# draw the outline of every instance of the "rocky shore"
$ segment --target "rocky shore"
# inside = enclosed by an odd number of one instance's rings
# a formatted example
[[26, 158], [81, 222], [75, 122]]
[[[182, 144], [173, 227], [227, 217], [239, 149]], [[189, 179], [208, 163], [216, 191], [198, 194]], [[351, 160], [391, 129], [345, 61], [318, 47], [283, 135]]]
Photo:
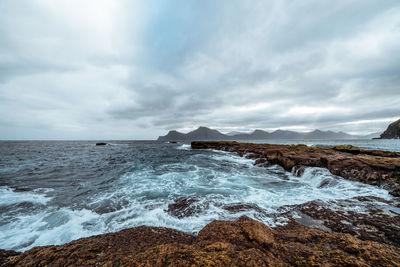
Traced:
[[[241, 212], [250, 210], [256, 219], [275, 218], [277, 227], [271, 228], [260, 222], [244, 216], [235, 221], [214, 221], [205, 226], [197, 235], [190, 234], [167, 228], [142, 226], [111, 233], [79, 239], [64, 245], [36, 247], [22, 253], [13, 251], [0, 250], [0, 266], [400, 266], [400, 203], [396, 197], [391, 200], [368, 196], [324, 202], [317, 200], [297, 205], [283, 206], [273, 214], [269, 214], [257, 205], [249, 203], [239, 203], [221, 204], [221, 208], [239, 217]], [[302, 145], [279, 145], [253, 144], [230, 142], [192, 142], [192, 149], [214, 149], [235, 152], [242, 156], [254, 159], [256, 165], [263, 166], [277, 164], [300, 177], [306, 166], [326, 168], [334, 174], [352, 180], [388, 188], [394, 196], [399, 196], [400, 153], [366, 150], [349, 146], [341, 146], [330, 148], [315, 148]], [[165, 211], [174, 217], [179, 218], [195, 216], [208, 208], [207, 203], [196, 197], [187, 196], [175, 199]]]
[[349, 180], [361, 182], [377, 186], [381, 186], [390, 191], [393, 196], [400, 197], [400, 153], [387, 151], [373, 150], [366, 150], [348, 145], [338, 146], [330, 148], [309, 147], [305, 145], [289, 145], [259, 144], [216, 141], [191, 142], [192, 149], [212, 149], [233, 152], [256, 160], [255, 164], [268, 166], [273, 164], [277, 164], [281, 166], [287, 171], [292, 171], [300, 175], [304, 167], [320, 167], [328, 169], [331, 173]]
[[398, 247], [373, 241], [363, 241], [349, 234], [339, 233], [305, 226], [292, 220], [286, 225], [272, 229], [261, 223], [246, 217], [242, 217], [235, 222], [227, 221], [214, 221], [206, 226], [195, 236], [166, 228], [142, 226], [125, 230], [118, 232], [80, 239], [61, 246], [54, 246], [36, 247], [22, 254], [11, 251], [0, 251], [0, 262], [2, 266], [363, 266], [400, 266], [400, 251]]

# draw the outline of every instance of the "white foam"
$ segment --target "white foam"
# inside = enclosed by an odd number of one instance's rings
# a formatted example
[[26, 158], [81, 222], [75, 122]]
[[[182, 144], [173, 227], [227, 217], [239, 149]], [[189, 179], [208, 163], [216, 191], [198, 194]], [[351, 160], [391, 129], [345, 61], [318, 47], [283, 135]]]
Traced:
[[12, 188], [6, 187], [1, 187], [0, 190], [0, 205], [9, 205], [26, 202], [45, 204], [51, 199], [44, 194], [43, 193], [39, 193], [40, 190], [32, 191], [16, 192], [11, 189]]
[[[142, 225], [167, 227], [193, 233], [197, 232], [214, 219], [233, 220], [243, 215], [260, 220], [271, 226], [284, 223], [285, 219], [275, 220], [271, 214], [276, 214], [281, 206], [299, 204], [314, 200], [331, 201], [359, 196], [377, 196], [389, 199], [391, 198], [387, 191], [376, 187], [346, 180], [331, 174], [327, 170], [319, 168], [306, 168], [301, 177], [296, 177], [276, 165], [266, 168], [253, 166], [253, 160], [244, 158], [228, 152], [214, 153], [206, 151], [188, 157], [178, 163], [174, 162], [152, 166], [141, 166], [113, 181], [108, 188], [98, 192], [88, 200], [87, 209], [60, 208], [47, 206], [33, 213], [26, 212], [10, 219], [0, 226], [0, 248], [25, 250], [34, 246], [65, 243], [78, 238]], [[9, 205], [25, 201], [46, 204], [50, 199], [42, 192], [15, 192], [8, 188], [0, 188], [0, 204]], [[194, 204], [204, 208], [191, 216], [182, 218], [173, 217], [166, 211], [169, 204], [174, 203], [174, 198], [193, 196], [199, 201]], [[233, 213], [222, 208], [233, 203], [247, 204], [256, 208]], [[265, 212], [260, 215], [257, 206]], [[108, 211], [99, 211], [108, 207]]]
[[[321, 168], [316, 168], [310, 167], [306, 168], [303, 174], [300, 178], [302, 183], [304, 183], [317, 195], [314, 195], [320, 199], [343, 199], [355, 197], [360, 196], [374, 196], [383, 198], [388, 199], [392, 199], [388, 191], [378, 187], [358, 182], [346, 180], [346, 179], [333, 175], [327, 169]], [[321, 188], [321, 184], [328, 182], [327, 186]], [[293, 180], [297, 177], [292, 176]]]
[[230, 153], [225, 153], [222, 155], [214, 155], [211, 157], [215, 160], [222, 161], [228, 161], [232, 162], [249, 166], [253, 166], [253, 164], [254, 160], [245, 158], [246, 157], [241, 157], [237, 155]]
[[83, 209], [74, 211], [66, 208], [56, 210], [47, 209], [33, 214], [22, 214], [14, 218], [12, 222], [4, 225], [0, 226], [0, 248], [13, 249], [23, 251], [36, 246], [64, 244], [75, 239], [101, 233], [104, 227], [99, 219], [98, 215], [91, 211]]
[[191, 145], [187, 144], [182, 144], [181, 146], [177, 146], [177, 149], [180, 150], [190, 150], [191, 149]]

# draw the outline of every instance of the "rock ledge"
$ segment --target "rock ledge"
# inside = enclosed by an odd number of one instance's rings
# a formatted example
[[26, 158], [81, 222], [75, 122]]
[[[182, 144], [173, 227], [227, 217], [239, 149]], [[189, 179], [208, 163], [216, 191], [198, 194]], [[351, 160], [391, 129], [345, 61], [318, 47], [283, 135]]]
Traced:
[[37, 247], [20, 254], [8, 251], [0, 251], [0, 266], [157, 266], [328, 266], [400, 266], [400, 249], [396, 247], [371, 241], [362, 241], [348, 234], [335, 233], [315, 228], [309, 228], [293, 221], [284, 226], [272, 229], [261, 223], [242, 216], [238, 221], [214, 221], [207, 225], [199, 232], [198, 236], [194, 236], [170, 229], [157, 227], [148, 227], [144, 226], [128, 229], [118, 232], [80, 239], [61, 246], [53, 246]]

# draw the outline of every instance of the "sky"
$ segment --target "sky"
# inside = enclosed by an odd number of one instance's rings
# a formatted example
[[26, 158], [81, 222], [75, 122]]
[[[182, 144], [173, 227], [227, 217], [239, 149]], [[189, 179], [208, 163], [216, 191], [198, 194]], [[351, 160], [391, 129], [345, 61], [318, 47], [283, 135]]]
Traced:
[[301, 0], [226, 1], [218, 0], [148, 0], [144, 1], [112, 0], [0, 0], [0, 139], [154, 139], [172, 129], [186, 132], [203, 125], [226, 132], [259, 129], [269, 130], [284, 129], [300, 131], [323, 130], [343, 131], [355, 134], [382, 132], [390, 122], [400, 118], [400, 0]]

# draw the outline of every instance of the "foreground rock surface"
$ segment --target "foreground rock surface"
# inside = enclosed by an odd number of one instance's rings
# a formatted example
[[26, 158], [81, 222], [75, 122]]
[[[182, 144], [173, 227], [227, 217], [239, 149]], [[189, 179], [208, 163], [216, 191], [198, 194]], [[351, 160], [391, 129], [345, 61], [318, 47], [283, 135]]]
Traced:
[[246, 154], [251, 158], [256, 159], [256, 163], [265, 165], [274, 164], [278, 164], [288, 171], [297, 170], [303, 166], [316, 167], [320, 167], [328, 169], [332, 174], [337, 175], [349, 180], [358, 181], [368, 184], [379, 186], [383, 186], [389, 190], [392, 195], [396, 196], [400, 196], [400, 153], [387, 151], [371, 150], [366, 150], [351, 146], [346, 145], [329, 148], [309, 147], [305, 145], [289, 145], [259, 144], [216, 141], [205, 141], [201, 142], [191, 142], [192, 149], [212, 149], [235, 152], [242, 156]]
[[60, 246], [54, 246], [36, 247], [22, 254], [6, 251], [0, 251], [0, 265], [5, 266], [121, 266], [261, 266], [400, 266], [400, 249], [396, 247], [371, 241], [362, 241], [348, 234], [341, 234], [314, 228], [307, 227], [293, 221], [285, 226], [272, 229], [261, 223], [243, 216], [237, 222], [225, 221], [214, 221], [203, 228], [196, 237], [185, 233], [165, 228], [143, 226], [129, 229], [114, 233], [85, 238]]

